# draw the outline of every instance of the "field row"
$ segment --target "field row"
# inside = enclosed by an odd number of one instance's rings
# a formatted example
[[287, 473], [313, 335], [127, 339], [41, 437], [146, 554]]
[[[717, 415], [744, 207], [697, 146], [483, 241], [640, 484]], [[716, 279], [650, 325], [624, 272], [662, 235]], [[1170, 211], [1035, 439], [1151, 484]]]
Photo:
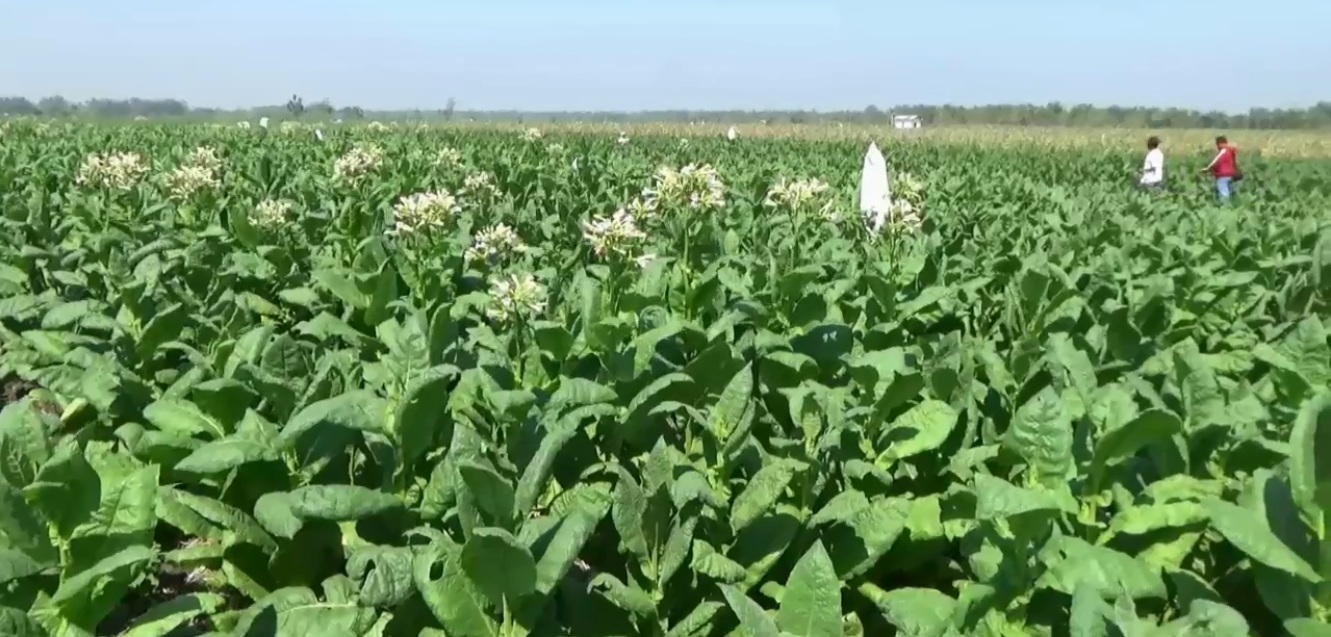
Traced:
[[[747, 139], [765, 139], [868, 143], [875, 140], [892, 146], [971, 146], [1096, 151], [1114, 154], [1144, 153], [1145, 139], [1152, 135], [1160, 136], [1167, 154], [1181, 158], [1196, 156], [1204, 162], [1213, 151], [1215, 136], [1223, 134], [1250, 156], [1290, 159], [1331, 159], [1331, 131], [1234, 130], [1214, 129], [1163, 129], [961, 125], [899, 130], [883, 125], [827, 123], [807, 124], [734, 124], [738, 136]], [[350, 129], [385, 132], [430, 131], [434, 134], [458, 135], [489, 134], [499, 131], [517, 135], [533, 127], [555, 136], [579, 135], [676, 138], [680, 139], [724, 139], [732, 125], [705, 121], [689, 123], [556, 123], [535, 121], [527, 123], [435, 122], [429, 123], [357, 121], [347, 123], [283, 121], [271, 120], [271, 129], [309, 135], [314, 130]], [[67, 122], [13, 119], [0, 123], [0, 136], [7, 129], [38, 129], [51, 136], [74, 130], [87, 125]], [[258, 121], [207, 125], [219, 129], [241, 124], [257, 130]], [[159, 126], [148, 121], [135, 126]]]

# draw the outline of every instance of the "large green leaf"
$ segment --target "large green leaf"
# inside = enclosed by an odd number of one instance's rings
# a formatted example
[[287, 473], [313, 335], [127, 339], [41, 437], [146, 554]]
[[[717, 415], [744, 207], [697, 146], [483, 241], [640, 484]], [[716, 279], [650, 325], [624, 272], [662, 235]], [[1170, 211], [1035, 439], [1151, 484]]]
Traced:
[[841, 614], [841, 586], [831, 560], [821, 542], [816, 542], [794, 566], [788, 579], [775, 620], [782, 632], [810, 637], [842, 637]]
[[524, 596], [534, 592], [537, 581], [536, 564], [529, 550], [504, 529], [484, 527], [473, 530], [462, 550], [461, 567], [474, 584], [496, 607], [508, 602], [513, 605]]
[[1212, 526], [1230, 543], [1256, 561], [1271, 567], [1300, 577], [1310, 582], [1320, 582], [1321, 578], [1313, 567], [1282, 542], [1266, 525], [1265, 521], [1239, 506], [1216, 499], [1205, 501]]

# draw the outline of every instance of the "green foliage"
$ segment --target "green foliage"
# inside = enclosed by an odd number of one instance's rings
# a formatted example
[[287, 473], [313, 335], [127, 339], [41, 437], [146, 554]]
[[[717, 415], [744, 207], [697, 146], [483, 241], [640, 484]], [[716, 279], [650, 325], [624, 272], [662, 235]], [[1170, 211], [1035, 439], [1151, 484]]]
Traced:
[[[851, 208], [861, 147], [813, 142], [637, 139], [329, 130], [324, 141], [272, 131], [142, 127], [81, 129], [66, 138], [12, 130], [0, 150], [0, 223], [11, 240], [0, 246], [0, 374], [11, 387], [36, 387], [0, 410], [0, 635], [31, 636], [642, 636], [1321, 635], [1331, 630], [1331, 347], [1328, 337], [1328, 230], [1322, 164], [1258, 162], [1235, 207], [1212, 206], [1202, 183], [1158, 198], [1115, 181], [1120, 157], [916, 146], [888, 155], [922, 179], [922, 224], [868, 237]], [[158, 166], [146, 180], [121, 191], [76, 184], [85, 154], [110, 150], [139, 152]], [[218, 149], [217, 184], [182, 196], [163, 178], [203, 143]], [[627, 205], [643, 234], [596, 253], [584, 238], [585, 224]], [[813, 176], [831, 184], [825, 200], [797, 209], [763, 203], [776, 179]], [[446, 191], [457, 198], [429, 231], [403, 232], [403, 195]], [[356, 144], [375, 144], [383, 162], [352, 180], [344, 157]], [[524, 241], [485, 253], [475, 239], [501, 222]], [[713, 165], [719, 184], [701, 168], [664, 187], [652, 182], [658, 166]], [[655, 208], [630, 205], [647, 187], [658, 190]]]

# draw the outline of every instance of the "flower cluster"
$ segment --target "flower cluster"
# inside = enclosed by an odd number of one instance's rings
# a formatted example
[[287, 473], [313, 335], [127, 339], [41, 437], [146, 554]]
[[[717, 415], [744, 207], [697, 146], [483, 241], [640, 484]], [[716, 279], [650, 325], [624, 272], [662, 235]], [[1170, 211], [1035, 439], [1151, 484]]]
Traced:
[[791, 209], [800, 209], [817, 200], [829, 190], [828, 184], [816, 178], [788, 180], [783, 178], [770, 188], [764, 202], [769, 207], [787, 207]]
[[444, 190], [434, 192], [416, 193], [402, 197], [393, 209], [394, 226], [390, 233], [396, 235], [411, 234], [445, 226], [460, 210], [456, 197]]
[[899, 228], [910, 231], [918, 230], [922, 223], [920, 212], [924, 189], [924, 184], [910, 173], [904, 171], [894, 175], [893, 182], [893, 189], [894, 199], [889, 212], [889, 218], [892, 223]]
[[383, 152], [377, 146], [367, 145], [358, 145], [336, 160], [334, 167], [334, 175], [338, 180], [353, 182], [378, 170], [383, 160]]
[[222, 165], [222, 160], [218, 153], [217, 149], [211, 146], [199, 146], [186, 155], [182, 165], [202, 168], [214, 172], [220, 170]]
[[655, 199], [649, 196], [644, 195], [635, 198], [625, 205], [624, 209], [637, 220], [644, 220], [653, 218], [657, 211], [657, 203]]
[[461, 152], [454, 148], [450, 147], [446, 147], [439, 150], [436, 154], [433, 162], [434, 166], [441, 168], [453, 168], [461, 166], [463, 162], [463, 157]]
[[583, 224], [583, 237], [591, 244], [594, 254], [599, 257], [614, 256], [630, 256], [636, 244], [646, 238], [646, 234], [638, 227], [636, 218], [622, 207], [610, 216], [597, 215]]
[[617, 144], [621, 145], [625, 145], [629, 143], [630, 139], [625, 132], [621, 131], [617, 139]]
[[663, 203], [682, 205], [697, 209], [718, 208], [724, 206], [724, 186], [716, 170], [708, 164], [699, 165], [691, 164], [678, 170], [668, 167], [661, 167], [655, 174], [654, 186], [649, 192], [649, 196]]
[[506, 322], [518, 317], [526, 318], [540, 315], [545, 311], [547, 304], [547, 291], [531, 274], [517, 274], [491, 280], [489, 294], [493, 304], [486, 310], [489, 317], [497, 321]]
[[303, 131], [305, 127], [299, 123], [294, 121], [284, 121], [279, 124], [278, 129], [279, 133], [289, 135], [297, 134]]
[[293, 207], [291, 201], [267, 199], [258, 204], [255, 208], [251, 220], [256, 226], [266, 229], [278, 227], [286, 224], [290, 218]]
[[527, 141], [536, 141], [542, 138], [543, 134], [539, 129], [535, 128], [530, 128], [523, 132], [523, 138]]
[[187, 200], [202, 191], [219, 188], [221, 182], [219, 174], [223, 163], [216, 148], [209, 146], [200, 146], [195, 148], [186, 155], [178, 167], [165, 174], [162, 178], [162, 185], [170, 197], [177, 200]]
[[241, 121], [237, 123], [237, 127], [243, 130], [247, 130], [251, 128], [251, 125], [249, 121]]
[[464, 179], [462, 193], [472, 198], [483, 198], [492, 197], [498, 195], [498, 189], [495, 183], [495, 178], [493, 174], [487, 171], [479, 171], [468, 174]]
[[389, 130], [389, 126], [386, 125], [378, 121], [371, 121], [367, 126], [367, 130], [371, 132], [380, 133], [385, 132]]
[[75, 182], [81, 186], [125, 191], [129, 190], [142, 181], [149, 168], [142, 155], [132, 153], [95, 153], [88, 156], [80, 167]]
[[197, 193], [205, 190], [214, 189], [220, 186], [220, 181], [214, 171], [205, 167], [190, 165], [184, 165], [174, 169], [165, 175], [164, 184], [170, 197], [179, 200], [189, 199]]
[[914, 204], [918, 204], [921, 202], [925, 186], [922, 181], [918, 179], [911, 173], [903, 171], [894, 175], [892, 181], [892, 190], [896, 198], [903, 198], [910, 201]]
[[481, 230], [475, 235], [471, 245], [464, 253], [464, 258], [468, 261], [495, 261], [511, 255], [523, 253], [527, 250], [527, 246], [516, 232], [508, 225], [500, 223]]
[[922, 224], [922, 219], [917, 208], [909, 199], [903, 198], [897, 198], [893, 202], [889, 211], [889, 220], [893, 225], [905, 230], [912, 231], [917, 230]]

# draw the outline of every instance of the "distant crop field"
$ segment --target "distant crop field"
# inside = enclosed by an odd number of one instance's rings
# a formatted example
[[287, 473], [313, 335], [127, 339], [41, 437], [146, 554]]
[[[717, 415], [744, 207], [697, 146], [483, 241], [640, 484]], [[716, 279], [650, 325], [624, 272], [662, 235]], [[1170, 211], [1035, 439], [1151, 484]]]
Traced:
[[[971, 126], [928, 127], [912, 130], [897, 130], [885, 125], [819, 124], [737, 124], [738, 135], [747, 138], [782, 138], [820, 140], [890, 141], [894, 143], [920, 143], [1001, 146], [1040, 146], [1071, 149], [1088, 148], [1143, 150], [1146, 138], [1152, 135], [1160, 136], [1167, 153], [1186, 153], [1206, 151], [1213, 148], [1215, 135], [1225, 135], [1243, 150], [1269, 157], [1296, 158], [1331, 158], [1331, 131], [1228, 130], [1222, 129], [1162, 129]], [[607, 134], [623, 131], [631, 136], [723, 137], [730, 125], [706, 123], [694, 124], [660, 123], [628, 124], [602, 123], [535, 124], [549, 133], [576, 132]], [[446, 128], [521, 130], [533, 124], [475, 122], [441, 125]]]

